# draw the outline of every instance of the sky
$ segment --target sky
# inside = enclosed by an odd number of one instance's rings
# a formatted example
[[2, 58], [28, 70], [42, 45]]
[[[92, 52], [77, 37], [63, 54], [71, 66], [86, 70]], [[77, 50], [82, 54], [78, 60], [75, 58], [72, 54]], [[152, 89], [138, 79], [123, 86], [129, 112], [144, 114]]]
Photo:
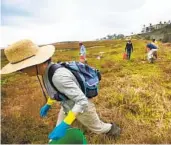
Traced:
[[129, 35], [133, 32], [134, 33], [140, 33], [144, 24], [148, 26], [150, 23], [155, 24], [161, 21], [167, 21], [171, 20], [171, 0], [1, 0], [1, 24], [0, 28], [1, 34], [0, 47], [5, 47], [19, 40], [24, 39], [31, 39], [34, 43], [39, 44], [46, 44], [55, 42], [66, 41], [84, 41], [93, 40], [104, 37], [109, 34], [120, 34]]

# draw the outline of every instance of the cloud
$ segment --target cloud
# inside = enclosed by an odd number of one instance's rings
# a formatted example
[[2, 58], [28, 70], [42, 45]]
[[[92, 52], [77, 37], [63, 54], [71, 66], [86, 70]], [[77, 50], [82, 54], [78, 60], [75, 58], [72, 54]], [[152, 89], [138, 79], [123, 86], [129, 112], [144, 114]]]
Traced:
[[143, 24], [156, 23], [160, 21], [168, 21], [171, 17], [171, 0], [128, 0], [85, 0], [45, 0], [2, 0], [2, 24], [1, 28], [2, 32], [2, 41], [0, 45], [5, 45], [23, 38], [28, 38], [34, 41], [39, 44], [43, 43], [47, 43], [59, 41], [78, 40], [90, 40], [98, 38], [103, 37], [108, 34], [121, 33], [128, 35], [132, 32], [137, 33], [141, 31]]

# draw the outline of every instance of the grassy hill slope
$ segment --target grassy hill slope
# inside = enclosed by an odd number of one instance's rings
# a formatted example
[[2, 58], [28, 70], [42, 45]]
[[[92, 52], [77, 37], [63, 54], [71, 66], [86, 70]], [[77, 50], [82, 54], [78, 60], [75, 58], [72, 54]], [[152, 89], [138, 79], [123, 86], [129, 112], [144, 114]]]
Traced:
[[[92, 66], [96, 67], [102, 71], [102, 80], [100, 86], [100, 92], [98, 97], [92, 99], [96, 106], [97, 111], [101, 119], [106, 122], [116, 122], [122, 129], [121, 137], [117, 140], [114, 139], [105, 135], [97, 135], [88, 130], [76, 121], [73, 126], [81, 128], [84, 131], [89, 143], [94, 144], [112, 144], [116, 143], [120, 144], [128, 143], [137, 144], [149, 143], [151, 144], [156, 143], [160, 144], [171, 143], [171, 54], [171, 46], [160, 44], [159, 58], [155, 64], [150, 64], [146, 62], [146, 57], [144, 47], [146, 42], [141, 40], [133, 40], [134, 52], [130, 61], [122, 60], [122, 54], [124, 50], [125, 42], [123, 41], [118, 41], [110, 40], [108, 41], [85, 42], [87, 50], [88, 63]], [[23, 74], [13, 73], [13, 74], [2, 76], [1, 82], [2, 90], [2, 107], [1, 122], [2, 128], [1, 133], [2, 143], [14, 144], [25, 143], [43, 144], [48, 142], [48, 133], [52, 130], [56, 123], [57, 114], [60, 108], [59, 103], [55, 104], [49, 113], [47, 118], [42, 119], [39, 115], [39, 109], [44, 103], [44, 99], [38, 82], [35, 77], [30, 78]], [[56, 51], [53, 57], [53, 61], [61, 61], [78, 60], [79, 55], [78, 43], [74, 43], [56, 44]], [[3, 67], [8, 62], [3, 58], [1, 62]], [[96, 58], [101, 54], [103, 54], [100, 60]]]
[[164, 42], [171, 42], [171, 24], [169, 24], [169, 25], [161, 29], [155, 30], [151, 32], [147, 33], [139, 34], [138, 36], [148, 39], [152, 39], [155, 38], [157, 40], [162, 40]]

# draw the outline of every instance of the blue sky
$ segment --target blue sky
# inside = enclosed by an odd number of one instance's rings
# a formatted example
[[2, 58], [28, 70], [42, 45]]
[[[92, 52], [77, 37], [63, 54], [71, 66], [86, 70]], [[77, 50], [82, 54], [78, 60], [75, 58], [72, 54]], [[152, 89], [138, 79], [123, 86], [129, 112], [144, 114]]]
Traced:
[[122, 33], [128, 36], [132, 32], [137, 33], [141, 31], [143, 24], [149, 25], [149, 23], [157, 23], [160, 21], [166, 21], [171, 20], [171, 0], [105, 0], [1, 0], [1, 24], [0, 28], [1, 32], [1, 37], [0, 46], [5, 46], [10, 44], [21, 39], [30, 39], [34, 42], [38, 44], [45, 44], [53, 42], [64, 41], [69, 41], [78, 40], [76, 41], [92, 40], [106, 36], [107, 34]]

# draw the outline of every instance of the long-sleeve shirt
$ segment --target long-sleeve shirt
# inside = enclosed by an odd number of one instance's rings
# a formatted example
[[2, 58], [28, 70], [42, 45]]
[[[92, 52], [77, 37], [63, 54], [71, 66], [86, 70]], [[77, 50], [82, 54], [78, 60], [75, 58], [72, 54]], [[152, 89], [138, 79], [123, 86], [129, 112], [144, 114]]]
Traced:
[[156, 44], [155, 46], [155, 43], [148, 43], [147, 45], [147, 49], [148, 47], [151, 51], [153, 49], [157, 49], [158, 48]]
[[[63, 107], [65, 112], [68, 112], [69, 110], [73, 110], [71, 111], [81, 113], [87, 108], [88, 104], [88, 100], [87, 98], [81, 90], [78, 82], [74, 75], [67, 69], [65, 68], [60, 68], [56, 70], [52, 78], [52, 81], [54, 85], [57, 89], [58, 90], [62, 93], [66, 95], [69, 99], [67, 100], [63, 100], [62, 99], [61, 104]], [[54, 99], [54, 95], [57, 93], [56, 91], [51, 85], [48, 79], [48, 72], [49, 68], [52, 64], [51, 62], [47, 68], [47, 69], [43, 77], [44, 81], [45, 87], [51, 99]]]
[[129, 44], [129, 42], [126, 44], [125, 51], [132, 51], [133, 53], [133, 46], [131, 42]]
[[86, 49], [84, 45], [81, 45], [80, 50], [80, 55], [86, 55]]

